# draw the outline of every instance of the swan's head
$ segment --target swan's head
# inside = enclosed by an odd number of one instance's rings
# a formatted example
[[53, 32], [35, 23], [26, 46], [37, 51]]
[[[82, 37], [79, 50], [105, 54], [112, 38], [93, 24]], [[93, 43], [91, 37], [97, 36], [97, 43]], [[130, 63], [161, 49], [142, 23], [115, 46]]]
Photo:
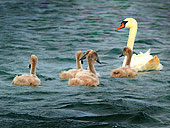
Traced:
[[99, 61], [98, 54], [94, 51], [90, 49], [88, 50], [87, 50], [84, 56], [80, 59], [81, 61], [87, 58], [89, 58], [87, 59], [95, 63], [95, 61], [99, 63], [100, 64], [102, 63]]
[[130, 28], [137, 27], [137, 21], [135, 19], [131, 18], [127, 18], [123, 20], [121, 24], [116, 30], [116, 31], [123, 28]]
[[121, 54], [120, 57], [125, 56], [132, 56], [132, 51], [129, 47], [125, 47], [123, 50], [122, 56]]

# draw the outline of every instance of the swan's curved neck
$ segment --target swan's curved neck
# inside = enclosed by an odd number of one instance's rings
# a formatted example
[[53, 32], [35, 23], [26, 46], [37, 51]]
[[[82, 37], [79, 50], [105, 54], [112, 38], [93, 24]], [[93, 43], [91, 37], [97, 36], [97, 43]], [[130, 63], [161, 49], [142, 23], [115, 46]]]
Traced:
[[96, 71], [94, 67], [94, 63], [88, 58], [88, 67], [90, 71], [91, 72], [95, 74], [96, 74]]
[[36, 75], [36, 63], [32, 63], [34, 64], [31, 64], [31, 67], [30, 74]]
[[129, 33], [129, 35], [127, 43], [127, 47], [129, 47], [132, 51], [133, 49], [134, 44], [137, 31], [137, 25], [134, 25], [134, 26], [130, 28]]
[[[137, 25], [134, 25], [134, 26], [130, 28], [129, 33], [129, 35], [127, 43], [127, 47], [129, 47], [133, 52], [133, 48], [135, 40], [135, 39], [137, 32]], [[123, 62], [123, 65], [121, 66], [125, 66], [126, 61], [127, 57], [125, 55], [125, 58]]]

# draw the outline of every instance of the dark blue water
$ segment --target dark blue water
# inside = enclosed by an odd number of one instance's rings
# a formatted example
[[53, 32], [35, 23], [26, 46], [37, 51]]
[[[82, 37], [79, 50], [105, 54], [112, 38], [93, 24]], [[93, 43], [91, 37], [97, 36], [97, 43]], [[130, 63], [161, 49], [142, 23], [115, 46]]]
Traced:
[[[51, 0], [5, 0], [0, 2], [0, 127], [9, 128], [34, 127], [42, 128], [46, 127], [51, 128], [128, 128], [170, 128], [170, 122], [170, 60], [169, 56], [170, 40], [170, 2], [164, 0], [160, 1], [156, 0], [140, 1], [130, 0], [126, 1], [122, 0], [63, 0], [59, 0], [55, 1]], [[162, 71], [153, 71], [141, 73], [136, 77], [131, 79], [110, 78], [109, 73], [113, 69], [121, 66], [123, 59], [118, 57], [126, 44], [128, 36], [128, 30], [124, 29], [117, 32], [114, 31], [120, 24], [123, 19], [128, 17], [134, 17], [138, 22], [138, 31], [134, 48], [135, 52], [144, 52], [151, 48], [151, 53], [158, 56], [164, 67]], [[101, 75], [100, 80], [100, 85], [97, 87], [75, 86], [68, 86], [68, 80], [60, 80], [59, 75], [60, 71], [76, 68], [75, 61], [75, 53], [79, 50], [85, 51], [88, 49], [96, 50], [103, 65], [95, 64], [96, 70]], [[11, 83], [16, 74], [20, 74], [29, 73], [28, 65], [29, 63], [29, 58], [32, 53], [38, 56], [37, 74], [43, 84], [40, 86], [16, 86]], [[82, 67], [87, 68], [87, 61]]]

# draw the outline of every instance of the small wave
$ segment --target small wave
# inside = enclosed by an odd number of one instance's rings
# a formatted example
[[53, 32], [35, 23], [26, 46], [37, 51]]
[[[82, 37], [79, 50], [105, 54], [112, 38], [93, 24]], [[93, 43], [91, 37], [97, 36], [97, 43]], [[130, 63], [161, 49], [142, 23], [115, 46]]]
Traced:
[[138, 124], [149, 124], [154, 125], [159, 124], [162, 122], [157, 119], [144, 112], [139, 112], [135, 114], [127, 120], [129, 121], [127, 122]]
[[59, 48], [53, 47], [48, 47], [50, 48], [46, 48], [46, 50], [52, 51], [56, 51], [60, 49]]
[[[3, 127], [35, 127], [50, 128], [54, 127], [59, 128], [74, 128], [87, 127], [85, 128], [96, 127], [94, 126], [98, 127], [98, 126], [103, 128], [103, 127], [107, 126], [107, 123], [97, 122], [88, 121], [76, 120], [61, 118], [48, 118], [37, 116], [32, 116], [25, 114], [21, 114], [17, 115], [6, 115], [8, 116], [12, 116], [16, 118], [8, 118], [6, 119], [0, 118], [0, 126]], [[17, 116], [22, 118], [20, 118], [18, 119]]]
[[11, 75], [11, 74], [5, 71], [0, 71], [0, 75]]
[[48, 31], [51, 30], [56, 29], [58, 27], [56, 26], [48, 26], [44, 27], [34, 28], [32, 28], [28, 30], [41, 31], [47, 31], [48, 29]]
[[55, 80], [56, 78], [55, 77], [51, 77], [39, 74], [36, 75], [41, 79], [44, 79], [46, 81]]
[[163, 95], [158, 97], [155, 99], [159, 102], [164, 103], [170, 103], [170, 95]]
[[15, 119], [23, 119], [36, 120], [49, 120], [49, 118], [39, 116], [35, 116], [27, 114], [20, 114], [12, 112], [10, 112], [8, 113], [0, 116], [3, 117]]
[[135, 43], [142, 44], [152, 45], [159, 44], [163, 44], [163, 43], [155, 39], [148, 39], [144, 40], [139, 40], [135, 41]]
[[118, 48], [114, 48], [110, 50], [105, 53], [106, 54], [110, 55], [114, 55], [114, 54], [118, 55], [122, 53], [122, 49]]
[[[33, 98], [23, 97], [22, 98], [20, 94], [19, 96], [9, 97], [8, 96], [0, 97], [0, 100], [3, 101], [7, 101], [7, 100], [15, 103], [16, 102], [24, 102], [26, 103], [31, 102], [35, 102], [33, 101], [38, 102], [39, 102], [45, 99], [40, 97], [40, 98], [31, 99]], [[30, 92], [29, 96], [31, 94]], [[23, 96], [23, 95], [22, 94], [22, 96]]]
[[27, 92], [23, 92], [15, 93], [16, 96], [22, 96], [33, 95], [37, 96], [42, 95], [48, 95], [57, 94], [57, 92], [55, 91], [30, 91], [32, 92], [25, 91]]
[[57, 57], [53, 58], [46, 58], [43, 60], [51, 60], [55, 61], [68, 62], [73, 62], [77, 61], [73, 58], [64, 58]]

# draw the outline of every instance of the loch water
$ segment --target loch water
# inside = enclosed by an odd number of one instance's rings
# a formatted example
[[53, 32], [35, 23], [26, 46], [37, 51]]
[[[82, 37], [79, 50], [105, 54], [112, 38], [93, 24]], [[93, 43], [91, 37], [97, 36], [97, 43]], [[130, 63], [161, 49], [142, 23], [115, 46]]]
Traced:
[[[170, 49], [170, 4], [169, 0], [92, 0], [1, 0], [0, 3], [0, 127], [3, 128], [89, 128], [170, 128]], [[123, 29], [118, 31], [114, 31], [120, 24], [123, 19], [128, 17], [132, 17], [136, 19], [138, 23], [138, 31], [134, 47], [135, 53], [144, 52], [151, 48], [151, 55], [157, 55], [164, 67], [162, 71], [156, 71], [140, 72], [138, 76], [130, 79], [124, 78], [110, 78], [110, 71], [122, 65], [123, 58], [118, 58], [126, 44], [128, 37], [128, 29]], [[84, 52], [89, 49], [97, 51], [102, 64], [95, 64], [96, 71], [100, 74], [100, 85], [96, 87], [82, 86], [68, 86], [68, 80], [60, 80], [59, 75], [60, 71], [76, 68], [75, 61], [75, 57], [76, 51], [81, 50]], [[37, 75], [41, 80], [42, 84], [39, 86], [18, 86], [12, 85], [13, 78], [17, 75], [29, 73], [29, 58], [32, 53], [38, 56]], [[86, 60], [83, 65], [84, 69], [88, 66]]]

